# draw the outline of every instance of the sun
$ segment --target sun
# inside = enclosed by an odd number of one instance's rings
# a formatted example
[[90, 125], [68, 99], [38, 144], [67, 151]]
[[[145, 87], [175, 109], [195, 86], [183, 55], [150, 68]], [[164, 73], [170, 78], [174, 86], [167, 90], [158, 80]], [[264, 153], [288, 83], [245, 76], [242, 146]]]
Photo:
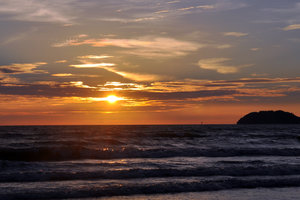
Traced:
[[118, 101], [118, 100], [122, 100], [122, 98], [120, 98], [114, 95], [111, 95], [106, 97], [106, 101], [107, 101], [112, 104]]

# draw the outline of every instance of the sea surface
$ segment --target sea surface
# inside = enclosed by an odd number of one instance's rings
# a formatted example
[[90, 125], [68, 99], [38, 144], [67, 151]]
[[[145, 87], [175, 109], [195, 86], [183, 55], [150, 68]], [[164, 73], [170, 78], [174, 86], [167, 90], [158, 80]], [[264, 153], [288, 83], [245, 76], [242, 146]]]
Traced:
[[0, 200], [17, 199], [107, 199], [111, 200], [130, 199], [136, 200], [149, 199], [162, 200], [160, 199], [245, 200], [263, 199], [284, 200], [300, 200], [300, 125], [178, 125], [152, 126], [14, 126], [0, 127]]

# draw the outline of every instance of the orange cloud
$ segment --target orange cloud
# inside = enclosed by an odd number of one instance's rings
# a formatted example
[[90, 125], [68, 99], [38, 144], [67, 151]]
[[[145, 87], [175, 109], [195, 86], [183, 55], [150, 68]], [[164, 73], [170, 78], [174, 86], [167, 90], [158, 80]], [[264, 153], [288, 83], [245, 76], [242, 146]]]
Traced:
[[288, 26], [287, 26], [283, 28], [283, 30], [288, 31], [292, 30], [296, 30], [300, 29], [300, 24], [293, 24]]
[[246, 67], [251, 66], [250, 64], [246, 65], [238, 65], [240, 66], [228, 65], [224, 63], [227, 62], [231, 60], [232, 59], [226, 58], [211, 58], [209, 59], [205, 59], [199, 60], [198, 64], [200, 68], [209, 70], [213, 70], [219, 73], [224, 74], [228, 74], [235, 73], [239, 72], [240, 69]]
[[88, 64], [84, 64], [70, 65], [71, 67], [78, 68], [101, 68], [109, 66], [115, 66], [115, 64], [113, 63], [92, 63]]
[[111, 58], [114, 56], [102, 55], [88, 55], [84, 56], [78, 56], [78, 58], [83, 59], [102, 59]]
[[114, 39], [110, 38], [98, 39], [91, 39], [81, 40], [78, 38], [68, 40], [61, 43], [54, 44], [53, 46], [56, 47], [72, 46], [87, 45], [95, 47], [103, 47], [112, 46], [119, 47], [125, 49], [129, 49], [128, 51], [124, 51], [125, 53], [149, 58], [156, 57], [171, 57], [182, 56], [186, 55], [191, 52], [197, 51], [198, 49], [202, 48], [207, 45], [202, 44], [194, 43], [196, 42], [183, 41], [171, 38], [158, 37], [148, 36], [149, 37], [144, 37], [137, 39]]
[[69, 73], [63, 73], [59, 74], [53, 74], [50, 76], [59, 77], [66, 77], [73, 76], [73, 74]]
[[6, 74], [17, 74], [34, 73], [47, 73], [46, 71], [42, 70], [37, 70], [37, 67], [48, 64], [45, 62], [37, 62], [33, 63], [16, 63], [9, 65], [4, 65], [0, 66], [0, 72]]
[[232, 36], [237, 37], [241, 37], [249, 35], [248, 33], [236, 32], [224, 32], [226, 33], [222, 33], [226, 36]]
[[55, 61], [55, 63], [66, 63], [68, 61], [66, 60], [57, 60], [59, 61]]
[[117, 64], [111, 63], [95, 63], [91, 61], [95, 58], [91, 58], [90, 56], [86, 56], [89, 58], [86, 60], [81, 60], [79, 61], [85, 64], [82, 64], [70, 65], [70, 67], [79, 68], [99, 68], [104, 69], [108, 71], [119, 75], [125, 78], [139, 82], [144, 82], [142, 81], [150, 82], [160, 80], [165, 80], [170, 78], [171, 77], [158, 75], [152, 74], [143, 73], [133, 72], [129, 72], [122, 70], [117, 69], [115, 66]]

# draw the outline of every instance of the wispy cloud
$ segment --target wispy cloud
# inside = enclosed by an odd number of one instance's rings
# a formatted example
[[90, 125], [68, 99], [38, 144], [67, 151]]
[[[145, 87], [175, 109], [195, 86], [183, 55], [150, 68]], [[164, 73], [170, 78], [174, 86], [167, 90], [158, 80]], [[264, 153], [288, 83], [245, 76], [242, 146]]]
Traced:
[[144, 37], [135, 39], [116, 39], [112, 38], [96, 39], [84, 39], [82, 40], [78, 38], [69, 40], [59, 43], [52, 45], [55, 47], [76, 46], [83, 45], [88, 45], [94, 47], [107, 47], [112, 46], [121, 48], [126, 49], [130, 49], [123, 52], [125, 53], [145, 57], [149, 58], [156, 57], [171, 57], [184, 56], [191, 52], [197, 51], [199, 49], [204, 47], [204, 44], [200, 44], [193, 42], [179, 40], [172, 38], [148, 36]]
[[219, 44], [215, 45], [210, 45], [210, 47], [218, 49], [225, 49], [232, 48], [232, 45], [228, 44]]
[[213, 5], [217, 11], [221, 11], [234, 10], [247, 7], [248, 6], [247, 1], [235, 0], [217, 0], [215, 4], [213, 4]]
[[82, 64], [78, 64], [70, 65], [70, 67], [79, 68], [95, 68], [104, 69], [108, 71], [116, 74], [123, 77], [124, 78], [132, 80], [139, 82], [143, 82], [144, 81], [149, 82], [158, 80], [162, 80], [169, 79], [169, 77], [168, 76], [164, 76], [153, 74], [134, 72], [130, 72], [123, 70], [118, 69], [117, 65], [115, 63], [111, 63], [97, 62], [99, 60], [114, 57], [112, 56], [107, 56], [109, 57], [103, 56], [83, 56], [86, 59], [82, 59], [82, 56], [81, 57], [80, 55], [79, 60]]
[[283, 28], [283, 30], [288, 31], [292, 30], [296, 30], [300, 29], [300, 24], [291, 24], [293, 25], [289, 25]]
[[217, 6], [211, 5], [198, 5], [200, 6], [196, 6], [196, 8], [209, 9], [213, 9]]
[[[202, 80], [188, 79], [180, 81], [176, 81], [154, 82], [150, 86], [144, 87], [144, 90], [147, 90], [159, 92], [172, 92], [195, 91], [202, 90], [219, 89], [238, 89], [249, 88], [248, 86], [252, 85], [251, 88], [253, 88], [253, 85], [259, 85], [263, 84], [268, 85], [272, 85], [286, 83], [300, 83], [300, 77], [295, 78], [244, 78], [232, 80]], [[264, 88], [268, 88], [267, 86]]]
[[227, 58], [211, 58], [209, 59], [205, 59], [199, 60], [198, 64], [200, 68], [209, 70], [213, 70], [219, 73], [224, 74], [228, 74], [235, 73], [239, 72], [240, 68], [246, 67], [251, 65], [239, 65], [241, 66], [229, 65], [225, 63], [231, 61], [231, 59]]
[[300, 81], [300, 77], [295, 77], [297, 78], [243, 78], [236, 80], [225, 80], [211, 81], [214, 83], [225, 83], [242, 84], [258, 84], [265, 83], [269, 84], [274, 83], [299, 83]]
[[[163, 15], [166, 19], [166, 17], [177, 16], [188, 14], [196, 13], [209, 12], [214, 12], [232, 10], [239, 9], [247, 6], [247, 4], [241, 1], [233, 0], [215, 0], [217, 1], [212, 1], [208, 2], [211, 4], [204, 4], [195, 3], [197, 2], [187, 4], [183, 2], [177, 1], [179, 2], [175, 1], [170, 5], [174, 5], [170, 7], [168, 6], [163, 10], [167, 10], [168, 12], [161, 13], [161, 12], [155, 13], [160, 14], [165, 14]], [[167, 5], [171, 3], [167, 3], [166, 5]]]
[[[282, 98], [287, 98], [288, 93], [300, 94], [300, 88], [294, 87], [291, 84], [300, 82], [300, 78], [248, 78], [233, 80], [185, 80], [179, 81], [157, 82], [141, 84], [133, 83], [110, 82], [94, 87], [90, 86], [81, 81], [74, 81], [67, 83], [45, 82], [37, 82], [29, 84], [17, 84], [13, 85], [5, 84], [0, 84], [0, 93], [7, 95], [25, 95], [42, 97], [46, 98], [61, 97], [66, 97], [79, 98], [86, 101], [86, 98], [97, 98], [90, 101], [96, 101], [106, 97], [113, 91], [117, 96], [127, 99], [123, 106], [129, 106], [133, 108], [136, 106], [142, 111], [157, 104], [161, 104], [166, 110], [171, 109], [167, 106], [171, 104], [177, 108], [187, 105], [194, 102], [229, 101], [244, 101], [247, 96], [247, 102], [260, 98], [262, 99], [271, 97]], [[263, 86], [261, 87], [252, 87], [255, 85]]]
[[66, 60], [59, 60], [55, 61], [55, 63], [66, 63], [68, 61]]
[[279, 7], [275, 8], [268, 8], [263, 10], [266, 11], [270, 11], [276, 13], [290, 14], [294, 14], [299, 13], [300, 9], [300, 2], [295, 2], [297, 3], [291, 2], [286, 2], [286, 5], [284, 6]]
[[187, 11], [196, 9], [200, 9], [207, 10], [214, 9], [218, 6], [214, 5], [194, 5], [196, 6], [185, 7], [177, 9], [179, 11]]
[[74, 3], [74, 0], [66, 0], [62, 1], [56, 0], [47, 1], [33, 0], [11, 0], [7, 1], [5, 0], [0, 0], [0, 14], [5, 14], [8, 18], [16, 20], [24, 21], [41, 22], [48, 22], [67, 23], [71, 23], [75, 17], [73, 16], [71, 11], [77, 8], [71, 7], [71, 4]]
[[289, 25], [281, 29], [285, 29], [296, 30], [294, 29], [293, 29], [295, 24], [296, 25], [299, 24], [300, 20], [300, 15], [299, 17], [300, 9], [300, 2], [290, 1], [286, 1], [285, 3], [279, 6], [275, 7], [269, 7], [265, 9], [263, 9], [263, 12], [266, 13], [266, 12], [271, 14], [272, 18], [268, 19], [262, 19], [255, 22], [262, 23], [269, 23], [267, 24], [276, 23], [282, 23], [289, 24]]
[[79, 34], [74, 36], [73, 36], [62, 42], [53, 44], [52, 47], [59, 47], [72, 46], [72, 44], [77, 43], [79, 40], [80, 42], [80, 39], [88, 37], [88, 35], [84, 34]]
[[80, 88], [95, 88], [97, 87], [92, 87], [88, 85], [86, 85], [82, 82], [84, 81], [74, 81], [70, 82], [71, 86], [74, 86]]
[[150, 16], [152, 17], [146, 17], [130, 18], [118, 18], [114, 17], [108, 18], [101, 18], [97, 20], [102, 21], [113, 22], [128, 23], [133, 23], [144, 22], [156, 20], [164, 18], [161, 16], [152, 16], [154, 17]]
[[150, 82], [159, 80], [163, 80], [170, 79], [170, 77], [161, 75], [151, 74], [139, 73], [133, 72], [129, 72], [118, 70], [114, 68], [104, 68], [106, 69], [121, 76], [125, 78], [139, 82]]
[[6, 74], [21, 74], [30, 73], [34, 74], [41, 73], [46, 73], [46, 71], [44, 70], [38, 70], [37, 67], [48, 64], [45, 62], [37, 62], [35, 63], [22, 63], [24, 64], [19, 63], [15, 63], [10, 65], [6, 65], [0, 66], [0, 72]]
[[197, 7], [192, 6], [190, 7], [180, 8], [177, 10], [182, 11], [190, 10], [195, 8]]
[[252, 48], [249, 50], [254, 51], [258, 51], [262, 49], [260, 48], [259, 48], [255, 47], [257, 48]]
[[170, 1], [154, 0], [150, 1], [146, 0], [135, 1], [129, 0], [115, 0], [117, 1], [103, 2], [104, 8], [110, 9], [113, 7], [115, 8], [115, 12], [107, 13], [107, 11], [103, 11], [108, 15], [104, 16], [100, 16], [96, 17], [98, 20], [125, 23], [138, 23], [150, 21], [157, 21], [168, 20], [173, 18], [177, 18], [183, 16], [187, 14], [193, 14], [205, 12], [215, 12], [231, 10], [238, 9], [247, 6], [247, 4], [240, 0], [217, 0], [209, 1], [209, 5], [207, 2], [191, 1]]
[[0, 83], [7, 85], [7, 86], [12, 85], [18, 84], [22, 82], [19, 78], [14, 77], [14, 75], [21, 74], [44, 74], [49, 72], [46, 72], [48, 71], [36, 69], [40, 66], [46, 65], [48, 63], [42, 62], [38, 62], [34, 63], [24, 63], [22, 64], [18, 63], [14, 63], [10, 65], [4, 65], [0, 66]]
[[71, 67], [78, 68], [100, 68], [112, 66], [116, 66], [115, 65], [114, 63], [91, 63], [87, 64], [82, 64], [70, 65]]
[[94, 64], [89, 64], [75, 65], [71, 65], [71, 67], [82, 68], [91, 68], [95, 67], [97, 68], [101, 68], [113, 73], [117, 74], [125, 78], [139, 82], [144, 82], [144, 81], [148, 82], [167, 79], [170, 77], [164, 76], [159, 75], [142, 73], [134, 72], [127, 72], [123, 70], [120, 70], [115, 67], [112, 67], [115, 65], [110, 65], [107, 63], [96, 63]]
[[62, 73], [58, 74], [53, 74], [50, 76], [59, 77], [66, 77], [73, 76], [73, 74], [69, 73]]
[[0, 15], [2, 14], [6, 19], [23, 21], [40, 22], [52, 22], [65, 24], [67, 26], [74, 24], [78, 19], [80, 13], [83, 20], [93, 20], [97, 19], [102, 21], [106, 21], [128, 23], [135, 23], [144, 22], [152, 20], [161, 20], [170, 17], [199, 12], [212, 10], [217, 11], [231, 10], [240, 8], [247, 5], [239, 0], [215, 0], [209, 4], [203, 4], [196, 2], [191, 2], [187, 3], [180, 1], [168, 1], [155, 0], [151, 1], [145, 0], [136, 1], [130, 0], [110, 0], [94, 1], [66, 0], [62, 1], [58, 0], [9, 0], [0, 0]]
[[6, 45], [16, 42], [20, 40], [23, 40], [28, 37], [33, 33], [37, 31], [39, 29], [35, 28], [31, 28], [30, 30], [19, 33], [18, 33], [7, 38], [1, 43], [0, 44], [2, 45]]
[[0, 74], [0, 83], [3, 85], [8, 86], [18, 84], [20, 83], [20, 80], [18, 78], [12, 77], [6, 74]]
[[226, 36], [241, 37], [249, 35], [247, 34], [249, 33], [237, 32], [224, 32], [223, 34]]
[[87, 55], [83, 56], [78, 56], [78, 58], [83, 59], [102, 59], [111, 58], [114, 56], [102, 55]]
[[175, 1], [170, 1], [166, 2], [169, 4], [178, 3], [181, 1], [177, 0], [173, 0]]
[[113, 91], [130, 90], [143, 90], [145, 86], [145, 85], [134, 83], [130, 83], [114, 82], [106, 82], [106, 83], [102, 85], [98, 85], [99, 89], [99, 91]]

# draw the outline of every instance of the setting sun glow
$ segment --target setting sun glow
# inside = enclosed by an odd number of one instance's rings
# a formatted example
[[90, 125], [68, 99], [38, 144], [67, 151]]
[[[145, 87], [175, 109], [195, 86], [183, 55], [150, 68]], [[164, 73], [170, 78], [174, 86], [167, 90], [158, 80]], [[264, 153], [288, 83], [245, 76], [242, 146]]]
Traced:
[[[234, 124], [247, 113], [268, 110], [282, 110], [300, 116], [300, 56], [296, 53], [300, 51], [300, 0], [252, 0], [112, 0], [0, 0], [0, 125], [65, 125], [90, 124], [94, 125], [115, 124], [202, 124]], [[26, 50], [34, 48], [34, 52]]]
[[107, 101], [112, 104], [118, 101], [118, 100], [122, 100], [123, 99], [114, 95], [109, 95], [111, 96], [106, 97], [106, 101]]

